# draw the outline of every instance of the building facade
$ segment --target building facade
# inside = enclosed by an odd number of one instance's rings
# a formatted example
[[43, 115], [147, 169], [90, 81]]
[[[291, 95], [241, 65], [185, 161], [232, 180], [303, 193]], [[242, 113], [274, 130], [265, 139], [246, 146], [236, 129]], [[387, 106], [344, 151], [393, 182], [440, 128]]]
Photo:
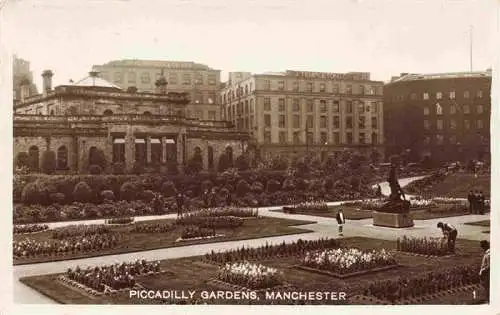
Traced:
[[217, 93], [220, 88], [220, 70], [213, 69], [205, 65], [192, 62], [168, 61], [140, 60], [117, 60], [101, 65], [93, 65], [93, 71], [99, 72], [102, 78], [113, 83], [122, 89], [135, 88], [140, 92], [155, 92], [155, 81], [163, 74], [167, 81], [169, 91], [180, 93], [188, 93], [191, 101], [186, 108], [186, 116], [193, 118], [198, 118], [204, 120], [221, 120], [220, 107], [217, 103]]
[[382, 100], [383, 82], [370, 80], [370, 73], [344, 73], [301, 72], [287, 70], [287, 72], [243, 75], [240, 81], [232, 80], [220, 91], [220, 101], [223, 107], [223, 118], [234, 123], [239, 130], [249, 132], [263, 154], [270, 156], [278, 154], [283, 155], [292, 155], [305, 152], [323, 154], [339, 152], [345, 149], [356, 149], [366, 153], [376, 149], [383, 156], [383, 105]]
[[91, 72], [89, 76], [72, 85], [62, 85], [52, 89], [51, 84], [52, 71], [45, 71], [43, 75], [44, 79], [44, 94], [31, 96], [15, 103], [13, 120], [14, 130], [14, 155], [17, 159], [21, 152], [29, 158], [31, 168], [40, 170], [43, 151], [53, 151], [57, 155], [57, 170], [84, 173], [88, 172], [97, 150], [102, 151], [110, 168], [117, 163], [122, 163], [126, 172], [132, 171], [135, 164], [165, 168], [175, 165], [181, 172], [195, 155], [201, 156], [203, 170], [217, 170], [219, 157], [230, 150], [235, 158], [245, 150], [248, 135], [237, 131], [230, 123], [222, 121], [204, 120], [186, 117], [186, 107], [190, 102], [189, 95], [185, 93], [166, 92], [166, 78], [161, 77], [157, 80], [155, 93], [140, 93], [122, 90], [117, 86], [99, 77], [97, 72]]
[[38, 93], [36, 86], [33, 82], [33, 74], [30, 67], [30, 62], [26, 60], [19, 58], [15, 55], [13, 57], [13, 93], [14, 101], [20, 100], [22, 98], [30, 95], [34, 95]]
[[489, 159], [490, 151], [490, 124], [491, 102], [490, 94], [491, 86], [491, 70], [481, 72], [430, 74], [404, 74], [394, 79], [384, 87], [384, 114], [387, 150], [387, 154], [400, 154], [407, 151], [411, 160], [418, 161], [424, 158], [437, 162], [478, 159], [479, 160]]

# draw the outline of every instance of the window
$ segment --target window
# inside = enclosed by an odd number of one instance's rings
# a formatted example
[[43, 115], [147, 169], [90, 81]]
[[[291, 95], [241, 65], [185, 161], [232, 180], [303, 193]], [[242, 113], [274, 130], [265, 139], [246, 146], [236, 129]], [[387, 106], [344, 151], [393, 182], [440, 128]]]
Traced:
[[150, 84], [150, 74], [148, 72], [144, 72], [142, 73], [141, 74], [141, 83], [144, 84]]
[[124, 162], [125, 160], [125, 139], [123, 138], [115, 138], [113, 141], [113, 162]]
[[417, 100], [417, 94], [415, 93], [411, 93], [410, 98], [412, 100]]
[[379, 106], [379, 102], [373, 101], [372, 104], [372, 109], [374, 114], [378, 113], [380, 107], [381, 109], [381, 106]]
[[313, 111], [313, 100], [311, 99], [307, 99], [306, 104], [306, 109], [308, 113], [314, 112]]
[[327, 128], [327, 117], [325, 116], [320, 116], [320, 128]]
[[451, 119], [450, 122], [450, 129], [456, 129], [457, 127], [457, 121], [455, 119]]
[[346, 128], [348, 129], [352, 129], [353, 127], [353, 119], [350, 115], [349, 117], [346, 117]]
[[203, 103], [202, 96], [202, 94], [198, 92], [194, 92], [196, 93], [193, 93], [193, 103], [198, 104]]
[[292, 90], [295, 91], [299, 91], [299, 85], [297, 81], [294, 81], [292, 86]]
[[217, 76], [212, 74], [211, 74], [207, 76], [208, 85], [216, 85], [217, 80]]
[[436, 115], [443, 115], [443, 107], [438, 103], [436, 103]]
[[430, 136], [424, 136], [424, 141], [423, 139], [424, 144], [430, 144], [431, 139]]
[[455, 135], [451, 135], [449, 139], [450, 144], [456, 144], [457, 142], [457, 136]]
[[436, 121], [436, 127], [438, 130], [442, 130], [443, 128], [443, 120], [439, 119]]
[[464, 105], [463, 108], [463, 113], [466, 114], [470, 114], [470, 106], [468, 105]]
[[114, 76], [115, 82], [116, 83], [123, 83], [123, 74], [120, 72], [115, 72]]
[[364, 102], [360, 101], [358, 103], [358, 113], [364, 113], [365, 111], [365, 106]]
[[478, 98], [483, 98], [483, 91], [482, 90], [478, 90], [476, 96]]
[[366, 140], [365, 142], [365, 133], [361, 133], [363, 132], [359, 133], [359, 144], [365, 144]]
[[333, 93], [338, 94], [339, 92], [339, 84], [334, 84], [333, 87]]
[[450, 104], [450, 113], [451, 115], [456, 114], [456, 107], [453, 103], [451, 106]]
[[254, 100], [252, 99], [250, 99], [250, 113], [254, 113]]
[[444, 136], [440, 134], [437, 134], [436, 137], [436, 144], [438, 145], [442, 145], [444, 141]]
[[477, 105], [477, 114], [482, 114], [484, 113], [484, 109], [483, 105]]
[[470, 94], [469, 91], [464, 91], [464, 98], [466, 99], [470, 98]]
[[294, 132], [293, 135], [293, 143], [295, 144], [299, 144], [300, 142], [300, 132]]
[[287, 142], [286, 132], [282, 131], [280, 132], [279, 133], [279, 143], [282, 144], [286, 144]]
[[352, 144], [353, 142], [353, 136], [352, 132], [347, 132], [346, 135], [346, 140], [347, 144]]
[[134, 72], [129, 72], [127, 76], [128, 78], [128, 83], [136, 83], [136, 73]]
[[371, 143], [374, 144], [378, 144], [378, 134], [374, 132], [373, 132], [371, 136]]
[[322, 113], [326, 113], [327, 111], [327, 105], [326, 100], [320, 100], [320, 112]]
[[62, 145], [64, 146], [59, 147], [57, 151], [57, 169], [60, 170], [66, 170], [68, 167], [68, 151], [66, 147], [67, 146]]
[[270, 90], [271, 85], [271, 81], [269, 80], [265, 80], [264, 83], [264, 90]]
[[321, 83], [320, 86], [320, 92], [325, 92], [326, 91], [326, 87], [324, 83]]
[[151, 138], [150, 141], [151, 158], [151, 162], [155, 164], [160, 164], [162, 161], [162, 146], [161, 142], [159, 138]]
[[360, 93], [358, 94], [364, 95], [365, 93], [365, 87], [362, 85], [360, 85], [359, 88]]
[[335, 129], [339, 129], [340, 127], [340, 117], [338, 116], [333, 116], [333, 128]]
[[280, 91], [284, 90], [285, 86], [285, 82], [283, 81], [278, 81], [278, 90], [282, 90]]
[[271, 116], [272, 115], [266, 114], [264, 116], [264, 123], [265, 127], [271, 127]]
[[424, 100], [428, 100], [429, 98], [429, 93], [425, 92], [423, 94], [423, 98]]
[[425, 121], [424, 119], [424, 128], [425, 130], [429, 130], [430, 128], [430, 121], [426, 119]]
[[346, 85], [346, 94], [350, 94], [348, 95], [352, 94], [352, 85]]
[[469, 130], [470, 128], [470, 121], [468, 120], [464, 120], [464, 129]]
[[279, 115], [279, 128], [286, 128], [286, 120], [285, 115]]
[[349, 114], [353, 113], [353, 105], [351, 100], [347, 100], [346, 103], [346, 112]]
[[280, 98], [279, 100], [278, 98], [279, 110], [280, 112], [284, 112], [285, 110], [285, 100], [284, 98]]
[[314, 122], [313, 117], [312, 115], [308, 115], [306, 119], [306, 127], [307, 129], [312, 128], [314, 128]]
[[248, 114], [249, 110], [249, 107], [248, 100], [245, 100], [244, 105], [244, 113], [247, 114]]
[[298, 98], [294, 98], [293, 101], [293, 112], [300, 112], [300, 100]]
[[442, 99], [442, 92], [437, 92], [436, 95], [436, 99], [439, 99], [437, 100]]
[[371, 126], [373, 129], [377, 129], [378, 128], [378, 124], [377, 117], [371, 117]]
[[333, 102], [333, 106], [332, 109], [333, 113], [339, 113], [340, 107], [339, 101], [338, 100], [334, 100]]
[[191, 83], [191, 75], [189, 73], [185, 73], [184, 75], [183, 73], [183, 85], [190, 85]]
[[358, 123], [358, 127], [361, 129], [365, 129], [366, 123], [366, 117], [364, 116], [360, 116], [359, 119]]
[[216, 120], [216, 111], [208, 111], [208, 119], [211, 120]]
[[307, 92], [313, 92], [313, 84], [312, 82], [308, 82], [307, 85]]
[[176, 73], [171, 73], [170, 72], [169, 77], [168, 83], [171, 85], [177, 85], [178, 83], [178, 74]]
[[450, 99], [455, 99], [455, 91], [450, 91], [449, 96]]
[[270, 131], [265, 131], [264, 134], [264, 142], [267, 143], [271, 143], [271, 135]]
[[327, 144], [328, 140], [327, 137], [327, 133], [325, 132], [321, 132], [320, 135], [320, 140], [321, 144]]
[[484, 127], [483, 120], [479, 119], [476, 121], [476, 128], [479, 129], [483, 129]]
[[334, 144], [336, 145], [340, 143], [340, 136], [339, 132], [334, 132], [333, 135], [332, 139], [333, 143]]
[[135, 141], [135, 161], [141, 163], [145, 163], [146, 161], [146, 157], [147, 153], [146, 148], [146, 142], [144, 138], [136, 138]]
[[312, 132], [308, 132], [306, 136], [306, 143], [309, 144], [313, 144], [314, 142], [314, 137]]
[[264, 111], [271, 111], [271, 101], [269, 97], [265, 97], [264, 100]]
[[300, 115], [293, 115], [293, 128], [297, 129], [300, 128], [301, 124]]
[[202, 85], [203, 83], [203, 75], [201, 74], [196, 74], [195, 79], [195, 84], [198, 85]]

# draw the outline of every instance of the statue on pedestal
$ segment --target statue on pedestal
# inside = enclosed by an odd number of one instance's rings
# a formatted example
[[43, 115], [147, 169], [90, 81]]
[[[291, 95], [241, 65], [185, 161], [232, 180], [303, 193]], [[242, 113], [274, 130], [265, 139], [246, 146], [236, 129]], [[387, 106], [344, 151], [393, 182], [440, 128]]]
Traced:
[[410, 202], [406, 198], [404, 193], [398, 181], [396, 173], [396, 165], [392, 164], [387, 181], [391, 190], [391, 195], [390, 193], [389, 200], [377, 211], [381, 212], [398, 213], [408, 213], [410, 208]]

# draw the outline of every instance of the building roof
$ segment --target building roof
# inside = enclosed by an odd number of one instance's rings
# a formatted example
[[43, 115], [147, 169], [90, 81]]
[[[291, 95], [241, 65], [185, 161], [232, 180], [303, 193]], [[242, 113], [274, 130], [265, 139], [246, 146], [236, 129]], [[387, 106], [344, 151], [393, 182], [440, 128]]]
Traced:
[[104, 79], [99, 77], [97, 72], [90, 72], [88, 76], [80, 80], [74, 84], [74, 86], [87, 87], [92, 87], [109, 88], [113, 89], [122, 90], [120, 87]]
[[446, 73], [424, 74], [404, 74], [399, 77], [394, 79], [390, 83], [402, 82], [407, 81], [425, 80], [446, 79], [475, 78], [488, 77], [492, 77], [491, 68], [486, 71], [476, 72], [454, 72]]
[[121, 67], [142, 67], [165, 68], [195, 70], [206, 70], [221, 71], [212, 68], [207, 65], [190, 61], [161, 60], [127, 59], [121, 60], [113, 60], [101, 65], [94, 65], [93, 68], [106, 67], [112, 66]]

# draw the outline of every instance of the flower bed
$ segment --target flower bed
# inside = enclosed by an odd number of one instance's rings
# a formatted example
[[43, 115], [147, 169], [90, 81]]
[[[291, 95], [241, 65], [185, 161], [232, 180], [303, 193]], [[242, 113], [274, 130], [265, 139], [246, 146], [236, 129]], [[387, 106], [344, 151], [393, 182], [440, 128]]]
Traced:
[[406, 277], [402, 277], [396, 280], [379, 281], [373, 282], [365, 289], [364, 295], [371, 296], [394, 303], [399, 300], [431, 294], [441, 291], [473, 284], [479, 283], [479, 266], [474, 265], [470, 266], [458, 266], [446, 270], [426, 273], [414, 276]]
[[363, 251], [353, 248], [340, 248], [338, 249], [333, 249], [311, 252], [306, 253], [305, 257], [301, 261], [301, 265], [307, 267], [330, 272], [334, 274], [344, 275], [390, 266], [395, 266], [396, 262], [393, 256], [383, 249], [381, 250]]
[[121, 234], [117, 233], [110, 233], [106, 234], [96, 234], [84, 237], [77, 237], [64, 240], [41, 241], [37, 241], [30, 239], [25, 239], [21, 241], [13, 241], [13, 255], [15, 259], [27, 258], [37, 256], [42, 256], [65, 255], [70, 253], [87, 252], [115, 247], [120, 242], [122, 238]]
[[35, 233], [47, 230], [49, 226], [45, 224], [33, 224], [29, 225], [14, 225], [13, 228], [13, 233], [16, 234], [22, 234]]
[[[356, 207], [364, 210], [378, 210], [382, 208], [386, 201], [380, 200], [364, 200], [360, 201], [345, 202], [341, 204], [344, 206]], [[410, 198], [410, 208], [413, 210], [417, 210], [428, 209], [436, 206], [435, 202], [431, 200], [427, 199], [415, 198]]]
[[266, 245], [254, 248], [248, 248], [242, 247], [237, 249], [220, 252], [217, 253], [213, 251], [205, 255], [204, 260], [205, 262], [225, 265], [225, 264], [241, 261], [260, 260], [261, 259], [292, 256], [303, 256], [307, 251], [328, 249], [329, 248], [336, 248], [340, 246], [339, 240], [333, 239], [324, 239], [305, 241], [300, 239], [292, 243], [282, 243], [278, 245], [270, 245], [266, 243]]
[[105, 220], [106, 225], [107, 224], [114, 225], [124, 225], [131, 224], [134, 222], [134, 218], [132, 217], [125, 217], [123, 218], [114, 218]]
[[135, 277], [137, 276], [156, 273], [160, 272], [160, 267], [159, 262], [148, 262], [144, 260], [138, 261], [131, 263], [125, 263], [95, 267], [90, 267], [83, 269], [76, 267], [75, 270], [70, 269], [63, 275], [67, 278], [82, 284], [99, 292], [104, 292], [107, 286], [108, 287], [114, 290], [119, 290], [127, 288], [132, 288], [135, 284]]
[[197, 238], [213, 237], [217, 234], [215, 234], [215, 230], [213, 229], [202, 228], [197, 226], [187, 226], [182, 232], [181, 237], [183, 240]]
[[303, 202], [290, 206], [283, 207], [283, 211], [286, 213], [293, 213], [300, 210], [307, 211], [326, 211], [328, 210], [328, 206], [326, 202], [321, 200], [322, 201], [309, 201]]
[[102, 234], [111, 233], [111, 229], [107, 226], [103, 225], [88, 225], [81, 224], [77, 225], [71, 225], [55, 229], [52, 233], [52, 238], [55, 239], [61, 240], [77, 236], [83, 237], [98, 234]]
[[259, 264], [255, 264], [248, 262], [238, 262], [234, 263], [229, 263], [222, 267], [220, 269], [217, 274], [217, 279], [224, 282], [240, 286], [247, 289], [257, 290], [276, 287], [283, 284], [283, 279], [281, 274], [277, 269]]
[[130, 232], [135, 233], [166, 233], [172, 231], [176, 229], [176, 225], [175, 224], [167, 223], [150, 223], [148, 224], [137, 224], [132, 228]]
[[258, 210], [250, 209], [245, 209], [230, 207], [225, 208], [218, 208], [204, 209], [194, 212], [188, 214], [193, 216], [208, 217], [218, 217], [231, 216], [241, 218], [247, 218], [258, 217]]
[[442, 256], [450, 254], [447, 243], [445, 238], [425, 238], [409, 237], [405, 236], [402, 238], [398, 238], [397, 243], [397, 250], [400, 251], [418, 254], [432, 256]]
[[466, 205], [467, 203], [467, 201], [463, 199], [452, 198], [440, 197], [435, 197], [431, 199], [437, 204], [452, 205]]
[[190, 225], [197, 226], [203, 228], [211, 228], [209, 229], [223, 228], [234, 229], [240, 227], [244, 222], [241, 218], [229, 216], [215, 217], [207, 217], [199, 216], [195, 214], [193, 215], [189, 214], [179, 218], [176, 220], [176, 224], [181, 225]]

